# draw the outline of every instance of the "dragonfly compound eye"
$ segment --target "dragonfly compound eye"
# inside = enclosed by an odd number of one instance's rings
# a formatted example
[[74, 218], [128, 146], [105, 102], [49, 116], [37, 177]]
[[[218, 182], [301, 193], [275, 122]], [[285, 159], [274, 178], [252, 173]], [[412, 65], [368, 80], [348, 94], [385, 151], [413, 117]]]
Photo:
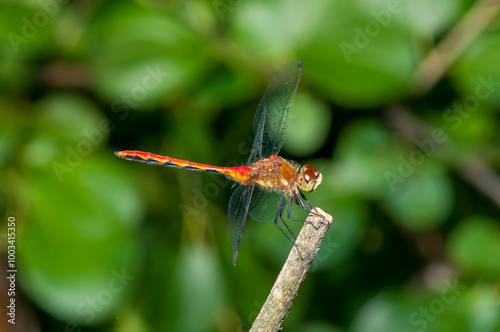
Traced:
[[300, 189], [306, 192], [311, 192], [315, 191], [322, 181], [322, 174], [313, 166], [308, 164], [303, 166], [300, 173], [301, 177], [299, 183]]

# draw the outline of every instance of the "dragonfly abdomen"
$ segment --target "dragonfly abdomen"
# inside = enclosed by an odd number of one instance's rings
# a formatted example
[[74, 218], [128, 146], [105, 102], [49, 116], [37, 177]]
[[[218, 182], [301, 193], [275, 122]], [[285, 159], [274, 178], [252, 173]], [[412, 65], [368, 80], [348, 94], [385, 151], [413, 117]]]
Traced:
[[250, 168], [245, 166], [233, 167], [222, 167], [203, 164], [172, 158], [167, 156], [157, 155], [152, 153], [139, 151], [130, 151], [125, 151], [114, 152], [116, 156], [129, 160], [141, 162], [149, 164], [166, 166], [169, 167], [183, 168], [188, 170], [222, 174], [238, 182], [242, 183], [248, 179], [250, 172]]

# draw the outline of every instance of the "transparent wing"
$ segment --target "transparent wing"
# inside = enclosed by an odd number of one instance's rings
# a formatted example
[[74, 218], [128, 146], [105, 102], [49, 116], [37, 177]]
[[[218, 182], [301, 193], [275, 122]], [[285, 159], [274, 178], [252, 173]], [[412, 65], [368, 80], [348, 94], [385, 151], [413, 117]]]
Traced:
[[[263, 105], [263, 109], [260, 113], [258, 109], [254, 119], [254, 140], [249, 158], [248, 159], [248, 165], [255, 163], [257, 159], [262, 159], [262, 143], [264, 126], [266, 114], [266, 110], [267, 108], [265, 104]], [[260, 117], [259, 122], [256, 124], [258, 114]], [[259, 107], [260, 109], [260, 104]]]
[[286, 131], [290, 108], [300, 79], [302, 68], [301, 60], [293, 59], [285, 64], [276, 75], [267, 88], [263, 98], [259, 104], [254, 119], [254, 132], [255, 136], [254, 145], [248, 162], [251, 163], [255, 162], [257, 158], [266, 158], [278, 154], [282, 146]]
[[235, 266], [240, 243], [251, 200], [255, 185], [255, 183], [252, 184], [239, 186], [232, 195], [229, 202], [228, 213], [228, 220], [229, 228], [228, 233], [233, 252], [233, 263]]
[[274, 221], [279, 205], [280, 201], [284, 194], [283, 192], [271, 191], [257, 185], [254, 189], [249, 209], [249, 214], [252, 219], [258, 222], [265, 223], [272, 221]]

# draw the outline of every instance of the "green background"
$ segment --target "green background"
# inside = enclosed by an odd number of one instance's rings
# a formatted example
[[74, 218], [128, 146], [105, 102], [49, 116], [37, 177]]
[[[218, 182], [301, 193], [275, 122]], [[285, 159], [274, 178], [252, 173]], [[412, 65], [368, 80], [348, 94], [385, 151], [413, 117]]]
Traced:
[[[240, 165], [246, 162], [252, 140], [253, 114], [266, 87], [280, 67], [294, 57], [303, 61], [302, 77], [292, 109], [282, 156], [315, 166], [323, 172], [323, 184], [308, 199], [333, 215], [334, 222], [283, 326], [285, 331], [325, 332], [360, 331], [500, 331], [500, 115], [500, 24], [497, 1], [492, 1], [486, 10], [474, 1], [446, 0], [265, 1], [251, 0], [171, 1], [44, 1], [1, 1], [0, 6], [0, 190], [2, 281], [7, 273], [7, 217], [16, 217], [17, 327], [27, 331], [244, 331], [250, 327], [293, 245], [271, 224], [247, 222], [235, 268], [227, 233], [227, 207], [233, 184], [214, 175], [131, 163], [113, 156], [115, 150], [141, 150], [214, 165]], [[2, 289], [0, 299], [3, 309], [8, 300], [7, 291]], [[429, 64], [429, 55], [441, 50], [441, 57]], [[11, 331], [13, 326], [1, 321], [0, 330]], [[296, 235], [303, 224], [291, 222]]]

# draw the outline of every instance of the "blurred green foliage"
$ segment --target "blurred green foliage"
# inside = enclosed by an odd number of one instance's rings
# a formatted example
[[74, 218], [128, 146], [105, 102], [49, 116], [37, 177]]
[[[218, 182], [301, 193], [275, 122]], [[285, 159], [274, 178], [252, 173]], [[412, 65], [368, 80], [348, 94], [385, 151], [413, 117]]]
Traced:
[[[212, 175], [128, 163], [113, 156], [113, 151], [135, 149], [216, 165], [235, 165], [245, 163], [252, 143], [253, 114], [267, 86], [280, 66], [296, 56], [303, 61], [303, 74], [291, 113], [282, 156], [313, 164], [323, 172], [323, 185], [307, 198], [334, 216], [334, 223], [283, 327], [287, 331], [500, 331], [500, 184], [499, 114], [500, 104], [500, 35], [497, 15], [472, 39], [465, 33], [488, 19], [472, 0], [400, 1], [371, 0], [306, 2], [297, 0], [252, 1], [75, 1], [64, 3], [49, 1], [0, 2], [0, 199], [2, 247], [0, 256], [6, 261], [7, 217], [16, 217], [18, 318], [43, 331], [241, 331], [250, 328], [292, 246], [272, 224], [247, 223], [236, 268], [232, 266], [226, 215], [232, 183]], [[456, 34], [455, 44], [465, 46], [448, 69], [445, 65], [437, 83], [418, 90], [438, 68], [421, 75], [425, 58], [469, 14], [466, 29]], [[7, 303], [7, 292], [2, 290], [0, 303]], [[291, 223], [296, 235], [303, 224]], [[493, 1], [490, 11], [498, 10], [499, 5]]]

